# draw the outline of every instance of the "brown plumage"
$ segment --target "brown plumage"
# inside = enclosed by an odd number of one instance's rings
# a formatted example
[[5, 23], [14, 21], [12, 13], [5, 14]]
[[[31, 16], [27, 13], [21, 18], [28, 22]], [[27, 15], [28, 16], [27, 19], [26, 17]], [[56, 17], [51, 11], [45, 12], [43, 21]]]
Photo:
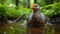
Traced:
[[45, 34], [46, 31], [45, 30], [46, 18], [44, 14], [40, 12], [39, 5], [38, 4], [34, 4], [33, 3], [32, 8], [34, 12], [29, 16], [27, 22], [28, 20], [27, 27], [27, 34]]

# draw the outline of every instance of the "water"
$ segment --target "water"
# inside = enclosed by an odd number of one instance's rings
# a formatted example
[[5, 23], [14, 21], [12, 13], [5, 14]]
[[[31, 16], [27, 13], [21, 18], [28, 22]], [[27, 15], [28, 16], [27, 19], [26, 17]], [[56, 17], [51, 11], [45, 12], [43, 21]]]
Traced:
[[[15, 23], [17, 24], [13, 24], [8, 28], [3, 31], [4, 30], [0, 31], [0, 34], [4, 34], [2, 33], [7, 34], [26, 34], [27, 33], [26, 30], [25, 25], [24, 27], [20, 26], [22, 24], [20, 23]], [[60, 26], [54, 25], [47, 25], [46, 27], [47, 31], [46, 29], [46, 34], [60, 34]], [[13, 28], [13, 29], [12, 30], [12, 28]], [[6, 31], [5, 32], [5, 30], [6, 30]]]
[[46, 34], [60, 34], [60, 26], [54, 25], [50, 25], [49, 27], [48, 25], [47, 32]]

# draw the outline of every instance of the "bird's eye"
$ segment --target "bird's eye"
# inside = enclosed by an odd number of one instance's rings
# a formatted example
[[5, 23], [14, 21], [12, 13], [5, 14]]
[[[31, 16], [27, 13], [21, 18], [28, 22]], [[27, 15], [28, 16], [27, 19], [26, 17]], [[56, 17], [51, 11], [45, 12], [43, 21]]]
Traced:
[[35, 7], [37, 7], [36, 5]]

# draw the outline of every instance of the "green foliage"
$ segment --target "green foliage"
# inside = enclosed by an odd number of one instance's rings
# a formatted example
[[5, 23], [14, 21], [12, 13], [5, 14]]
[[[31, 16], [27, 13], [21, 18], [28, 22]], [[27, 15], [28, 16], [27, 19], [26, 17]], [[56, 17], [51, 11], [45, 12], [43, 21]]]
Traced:
[[47, 5], [46, 4], [45, 0], [37, 0], [37, 3], [41, 6]]
[[28, 14], [32, 11], [30, 9], [26, 8], [21, 8], [17, 9], [14, 7], [9, 7], [9, 5], [6, 5], [0, 4], [0, 15], [4, 15], [8, 17], [11, 17], [16, 18], [24, 14]]
[[6, 15], [12, 17], [18, 17], [24, 14], [26, 14], [30, 13], [30, 9], [25, 8], [21, 8], [17, 10], [18, 9], [12, 8], [8, 8], [6, 12]]
[[[9, 5], [6, 5], [0, 4], [0, 15], [4, 15], [8, 17], [12, 17], [15, 18], [20, 16], [24, 14], [28, 14], [27, 15], [32, 12], [32, 10], [27, 8], [20, 8], [19, 6], [19, 9], [17, 9], [14, 7], [9, 7]], [[56, 14], [60, 14], [60, 7], [59, 9], [60, 5], [59, 6], [60, 3], [60, 2], [58, 3], [51, 4], [46, 6], [41, 7], [41, 11], [46, 15], [50, 17]]]
[[60, 2], [57, 3], [52, 4], [45, 6], [41, 7], [42, 10], [41, 11], [46, 15], [49, 17], [52, 17], [53, 15], [60, 14], [60, 7], [59, 9], [60, 5], [59, 6]]
[[3, 4], [8, 0], [0, 0], [0, 3]]
[[7, 7], [4, 5], [0, 4], [0, 15], [4, 15], [6, 11], [6, 9]]

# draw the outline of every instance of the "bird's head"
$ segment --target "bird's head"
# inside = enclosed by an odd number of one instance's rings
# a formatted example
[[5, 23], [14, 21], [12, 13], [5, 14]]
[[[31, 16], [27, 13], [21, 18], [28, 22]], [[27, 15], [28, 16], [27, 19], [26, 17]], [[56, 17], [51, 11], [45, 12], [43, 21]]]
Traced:
[[38, 11], [40, 8], [38, 4], [32, 4], [32, 7], [33, 11]]

